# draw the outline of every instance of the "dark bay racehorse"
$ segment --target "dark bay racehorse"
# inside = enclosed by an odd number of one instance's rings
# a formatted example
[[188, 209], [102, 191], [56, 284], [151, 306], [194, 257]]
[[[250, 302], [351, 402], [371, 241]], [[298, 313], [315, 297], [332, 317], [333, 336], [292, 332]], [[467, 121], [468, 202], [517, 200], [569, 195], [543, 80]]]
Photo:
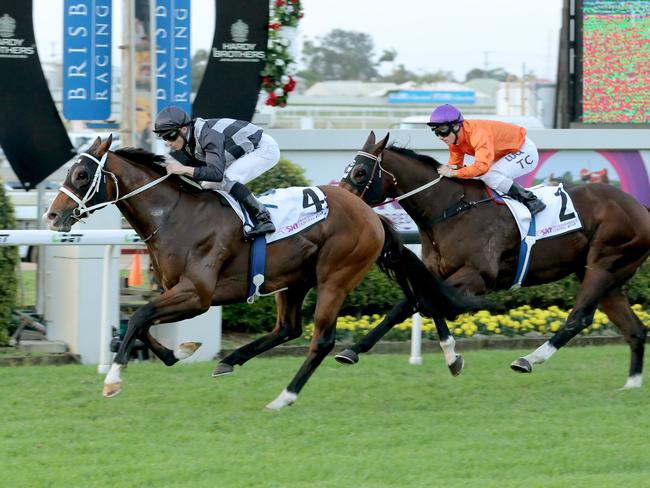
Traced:
[[[110, 136], [104, 143], [98, 138], [88, 152], [81, 154], [70, 169], [63, 186], [46, 214], [51, 230], [69, 231], [73, 223], [98, 208], [115, 203], [133, 228], [146, 242], [156, 276], [165, 290], [160, 296], [137, 310], [130, 319], [126, 334], [104, 383], [103, 396], [112, 397], [122, 389], [120, 370], [126, 367], [135, 340], [139, 337], [168, 367], [191, 355], [201, 344], [192, 342], [181, 344], [173, 351], [163, 346], [150, 335], [149, 328], [159, 323], [180, 321], [204, 313], [211, 306], [243, 301], [247, 298], [250, 243], [242, 242], [242, 224], [232, 209], [222, 203], [212, 191], [198, 190], [175, 176], [168, 179], [163, 165], [164, 157], [135, 149], [109, 151], [112, 140]], [[276, 295], [277, 323], [272, 332], [238, 349], [220, 362], [213, 375], [218, 376], [233, 372], [234, 367], [271, 348], [301, 335], [301, 306], [307, 291], [317, 285], [317, 302], [314, 319], [314, 334], [304, 363], [286, 389], [266, 407], [276, 409], [292, 404], [310, 376], [334, 345], [337, 314], [345, 297], [364, 277], [375, 262], [393, 273], [411, 301], [424, 310], [435, 309], [448, 316], [454, 316], [465, 308], [462, 295], [433, 276], [416, 256], [403, 246], [398, 234], [359, 199], [343, 189], [329, 186], [322, 188], [328, 199], [329, 216], [299, 234], [269, 244], [267, 250], [266, 280], [260, 292], [267, 293], [283, 289]], [[429, 289], [426, 297], [410, 290]]]
[[[432, 158], [394, 145], [387, 148], [388, 136], [377, 143], [373, 132], [346, 170], [341, 186], [360, 196], [369, 204], [378, 204], [388, 198], [396, 198], [419, 227], [423, 259], [428, 268], [454, 286], [469, 294], [482, 294], [511, 287], [515, 277], [520, 239], [518, 228], [508, 209], [491, 201], [481, 181], [441, 178], [436, 169], [441, 165]], [[574, 307], [562, 328], [537, 350], [511, 364], [512, 370], [531, 373], [533, 364], [542, 363], [592, 322], [595, 311], [599, 305], [609, 318], [622, 332], [631, 350], [631, 360], [626, 387], [641, 387], [646, 328], [631, 308], [623, 288], [650, 254], [650, 211], [633, 198], [615, 187], [603, 183], [566, 187], [584, 226], [582, 230], [539, 241], [532, 248], [530, 267], [523, 286], [552, 282], [573, 273], [580, 279], [581, 285]], [[384, 323], [371, 339], [361, 340], [366, 351], [393, 323]], [[357, 344], [352, 352], [360, 352]]]

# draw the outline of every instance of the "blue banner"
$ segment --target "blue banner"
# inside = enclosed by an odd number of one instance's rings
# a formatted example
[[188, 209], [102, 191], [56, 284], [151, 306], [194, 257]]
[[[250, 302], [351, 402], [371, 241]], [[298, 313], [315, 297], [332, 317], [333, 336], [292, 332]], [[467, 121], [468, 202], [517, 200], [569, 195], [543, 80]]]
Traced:
[[64, 4], [63, 107], [64, 116], [70, 120], [99, 120], [109, 118], [111, 113], [111, 79], [112, 15], [111, 0], [65, 0]]
[[461, 104], [476, 104], [475, 91], [452, 91], [430, 90], [400, 90], [389, 94], [388, 99], [388, 103], [411, 103], [434, 104], [442, 103]]
[[192, 84], [190, 42], [190, 0], [156, 0], [155, 11], [156, 70], [155, 71], [157, 112], [170, 105], [177, 105], [191, 115], [191, 98]]

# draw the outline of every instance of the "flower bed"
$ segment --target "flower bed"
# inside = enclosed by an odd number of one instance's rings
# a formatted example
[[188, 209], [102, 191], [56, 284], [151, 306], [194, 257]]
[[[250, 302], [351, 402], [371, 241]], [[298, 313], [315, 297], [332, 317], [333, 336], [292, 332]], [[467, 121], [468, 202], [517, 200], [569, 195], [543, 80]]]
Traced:
[[[564, 311], [555, 306], [544, 309], [535, 308], [525, 305], [512, 310], [506, 314], [493, 315], [487, 311], [461, 315], [455, 321], [448, 321], [448, 327], [454, 336], [469, 338], [476, 336], [499, 336], [512, 337], [526, 335], [549, 335], [555, 333], [564, 323], [570, 311]], [[339, 317], [337, 323], [337, 342], [355, 342], [382, 321], [384, 316], [376, 315], [364, 315], [359, 318], [348, 316]], [[582, 335], [618, 335], [619, 331], [609, 320], [605, 314], [598, 310], [595, 315], [593, 323], [582, 331]], [[411, 335], [412, 319], [409, 319], [395, 326], [383, 339], [391, 341], [409, 340]], [[436, 329], [432, 319], [422, 318], [422, 333], [424, 338], [437, 339]], [[650, 311], [638, 304], [631, 307], [646, 326], [650, 326]], [[311, 339], [314, 326], [313, 322], [305, 327], [304, 339]]]

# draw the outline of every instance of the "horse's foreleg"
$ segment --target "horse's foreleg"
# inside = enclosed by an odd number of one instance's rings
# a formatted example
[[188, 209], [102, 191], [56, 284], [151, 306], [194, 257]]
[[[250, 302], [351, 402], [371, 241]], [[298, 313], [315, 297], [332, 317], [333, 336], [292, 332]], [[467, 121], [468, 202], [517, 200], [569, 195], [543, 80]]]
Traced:
[[400, 323], [407, 319], [415, 312], [415, 308], [411, 302], [406, 297], [397, 304], [393, 308], [376, 327], [371, 330], [351, 347], [336, 355], [334, 359], [343, 364], [356, 364], [359, 359], [358, 354], [367, 352], [395, 325]]
[[307, 290], [296, 290], [292, 289], [276, 294], [277, 317], [275, 328], [269, 333], [239, 348], [220, 361], [213, 373], [215, 377], [232, 373], [235, 365], [242, 365], [249, 360], [267, 350], [296, 338], [302, 334], [301, 315], [301, 305]]
[[126, 367], [131, 350], [137, 337], [152, 324], [176, 321], [193, 317], [206, 311], [209, 305], [203, 304], [193, 284], [185, 280], [165, 292], [161, 296], [138, 309], [130, 319], [126, 333], [104, 382], [104, 396], [109, 397], [117, 395], [121, 390], [121, 370]]
[[150, 334], [149, 329], [151, 327], [146, 327], [140, 332], [139, 339], [167, 366], [171, 366], [175, 364], [179, 361], [190, 357], [202, 344], [199, 342], [186, 342], [179, 344], [175, 350], [169, 349], [161, 344]]
[[631, 354], [629, 373], [628, 378], [623, 388], [637, 388], [642, 386], [642, 376], [644, 353], [647, 331], [644, 325], [632, 309], [627, 298], [620, 289], [609, 294], [602, 299], [600, 303], [602, 310], [608, 317], [622, 332], [630, 348]]

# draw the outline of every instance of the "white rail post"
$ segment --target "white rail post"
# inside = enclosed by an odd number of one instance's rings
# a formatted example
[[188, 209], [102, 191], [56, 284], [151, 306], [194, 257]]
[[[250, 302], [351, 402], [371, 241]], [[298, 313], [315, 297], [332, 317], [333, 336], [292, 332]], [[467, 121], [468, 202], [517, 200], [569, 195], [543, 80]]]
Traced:
[[[419, 313], [415, 313], [412, 317], [411, 340], [411, 355], [408, 362], [413, 365], [421, 365], [423, 361], [422, 354], [422, 319]], [[406, 246], [411, 250], [421, 259], [421, 245], [415, 245], [411, 244]]]
[[422, 364], [421, 345], [422, 344], [421, 331], [422, 320], [419, 313], [415, 313], [412, 317], [411, 350], [411, 355], [409, 359], [409, 363], [413, 365], [418, 365]]
[[[102, 274], [101, 307], [100, 336], [100, 340], [99, 363], [97, 367], [98, 373], [102, 374], [106, 374], [110, 367], [111, 360], [110, 343], [112, 336], [109, 308], [111, 293], [111, 272], [113, 256], [115, 245], [106, 245], [104, 254]], [[118, 329], [119, 327], [119, 315], [118, 317]]]

